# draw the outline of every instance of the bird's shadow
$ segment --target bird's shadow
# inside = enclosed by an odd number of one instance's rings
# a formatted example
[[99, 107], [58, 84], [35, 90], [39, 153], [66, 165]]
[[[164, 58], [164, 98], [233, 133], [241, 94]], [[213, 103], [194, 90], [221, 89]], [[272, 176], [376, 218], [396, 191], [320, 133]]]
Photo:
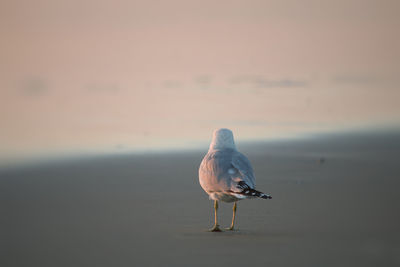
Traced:
[[280, 240], [293, 238], [293, 235], [287, 232], [282, 232], [270, 231], [263, 229], [262, 230], [258, 229], [254, 229], [238, 228], [233, 230], [229, 230], [221, 229], [221, 232], [213, 232], [208, 229], [201, 229], [197, 228], [197, 229], [191, 227], [186, 229], [178, 234], [179, 237], [185, 239], [200, 239], [219, 238], [223, 238], [256, 239], [266, 239], [273, 240], [278, 239]]

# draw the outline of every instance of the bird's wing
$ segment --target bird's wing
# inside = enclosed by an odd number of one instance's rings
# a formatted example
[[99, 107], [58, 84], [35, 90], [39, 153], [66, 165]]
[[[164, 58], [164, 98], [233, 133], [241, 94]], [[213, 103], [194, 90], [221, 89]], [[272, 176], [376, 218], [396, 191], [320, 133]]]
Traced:
[[240, 173], [241, 179], [244, 182], [251, 188], [255, 188], [255, 179], [253, 171], [253, 169], [250, 162], [246, 156], [239, 152], [233, 153], [231, 165]]
[[204, 158], [200, 166], [199, 171], [199, 178], [201, 186], [208, 192], [221, 191], [226, 191], [230, 190], [232, 181], [228, 169], [231, 168], [232, 150], [219, 150], [209, 152]]

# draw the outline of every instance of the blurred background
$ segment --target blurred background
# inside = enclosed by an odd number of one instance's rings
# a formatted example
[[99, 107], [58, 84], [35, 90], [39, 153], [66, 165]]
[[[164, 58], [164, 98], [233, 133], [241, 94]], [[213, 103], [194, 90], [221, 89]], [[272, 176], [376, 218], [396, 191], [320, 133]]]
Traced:
[[5, 165], [51, 155], [70, 155], [90, 153], [120, 153], [175, 148], [207, 147], [213, 130], [224, 126], [233, 130], [239, 140], [258, 140], [304, 136], [315, 133], [375, 128], [397, 128], [400, 122], [399, 87], [400, 68], [399, 1], [340, 1], [259, 1], [255, 0], [237, 1], [191, 1], [177, 0], [167, 1], [39, 0], [33, 1], [1, 0], [0, 5], [0, 155], [0, 162]]

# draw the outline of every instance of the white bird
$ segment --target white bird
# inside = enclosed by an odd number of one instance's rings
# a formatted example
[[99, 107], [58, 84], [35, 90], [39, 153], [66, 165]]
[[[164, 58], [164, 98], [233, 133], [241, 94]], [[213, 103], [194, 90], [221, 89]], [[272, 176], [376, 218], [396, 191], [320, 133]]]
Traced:
[[212, 140], [208, 152], [203, 159], [200, 165], [199, 172], [199, 181], [201, 186], [204, 190], [214, 202], [214, 206], [215, 222], [213, 227], [210, 231], [217, 232], [221, 231], [217, 219], [218, 201], [230, 202], [234, 202], [232, 221], [231, 226], [226, 230], [233, 230], [234, 226], [237, 206], [237, 201], [242, 199], [258, 197], [265, 199], [269, 199], [273, 197], [256, 190], [255, 189], [255, 179], [252, 167], [247, 157], [238, 151], [236, 149], [232, 132], [228, 129], [218, 129], [214, 131]]

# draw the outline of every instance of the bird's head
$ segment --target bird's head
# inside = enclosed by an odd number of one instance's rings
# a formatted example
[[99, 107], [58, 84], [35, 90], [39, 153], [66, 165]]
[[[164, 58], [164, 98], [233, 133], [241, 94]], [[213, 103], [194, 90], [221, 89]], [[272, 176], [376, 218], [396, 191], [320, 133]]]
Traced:
[[236, 147], [234, 141], [233, 134], [231, 130], [225, 128], [221, 128], [214, 131], [212, 141], [210, 145], [210, 150], [219, 149], [226, 149], [224, 148], [236, 149]]

